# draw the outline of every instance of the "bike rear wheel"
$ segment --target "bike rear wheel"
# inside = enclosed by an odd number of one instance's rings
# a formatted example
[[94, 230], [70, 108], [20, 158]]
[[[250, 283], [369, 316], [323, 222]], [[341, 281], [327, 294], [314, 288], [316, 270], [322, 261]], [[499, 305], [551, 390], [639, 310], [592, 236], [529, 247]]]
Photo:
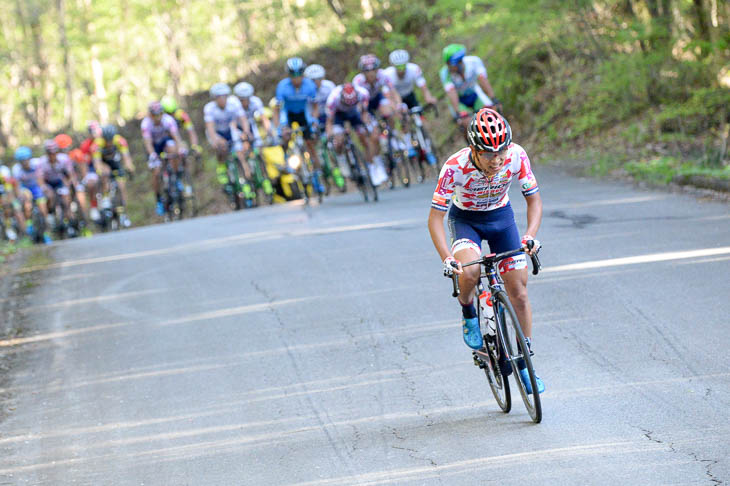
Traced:
[[366, 202], [368, 202], [371, 198], [373, 202], [378, 201], [378, 195], [376, 187], [371, 180], [367, 162], [357, 147], [353, 144], [351, 144], [346, 153], [348, 158], [352, 158], [351, 162], [352, 172], [352, 176], [356, 183]]
[[[534, 371], [529, 350], [519, 322], [510, 301], [504, 291], [500, 291], [495, 294], [495, 314], [499, 330], [498, 334], [508, 362], [512, 368], [514, 380], [519, 390], [526, 408], [533, 422], [540, 423], [542, 419], [542, 412], [540, 396], [537, 390], [537, 382]], [[519, 369], [527, 369], [530, 385], [533, 393], [528, 395], [526, 387], [521, 378]]]

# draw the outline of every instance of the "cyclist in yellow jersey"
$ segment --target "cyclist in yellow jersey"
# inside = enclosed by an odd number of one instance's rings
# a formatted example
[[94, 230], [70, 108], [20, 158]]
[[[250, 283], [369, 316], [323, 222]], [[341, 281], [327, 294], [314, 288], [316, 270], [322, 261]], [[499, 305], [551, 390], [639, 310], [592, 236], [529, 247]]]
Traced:
[[[131, 174], [134, 174], [135, 168], [129, 152], [127, 140], [117, 133], [116, 127], [112, 125], [104, 125], [101, 131], [102, 136], [96, 139], [94, 143], [93, 162], [97, 173], [102, 175], [102, 186], [105, 193], [108, 189], [109, 177], [116, 177], [122, 197], [122, 205], [126, 207], [127, 196], [126, 185], [125, 170]], [[125, 212], [123, 216], [122, 225], [126, 227], [132, 226]], [[123, 161], [124, 168], [120, 165]]]

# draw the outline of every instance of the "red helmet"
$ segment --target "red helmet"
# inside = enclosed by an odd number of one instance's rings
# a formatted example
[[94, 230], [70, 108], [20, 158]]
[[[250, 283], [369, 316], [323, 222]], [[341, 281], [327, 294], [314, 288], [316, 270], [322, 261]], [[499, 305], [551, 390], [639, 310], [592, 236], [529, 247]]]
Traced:
[[489, 108], [482, 108], [473, 117], [468, 127], [467, 134], [469, 145], [480, 151], [495, 152], [499, 152], [508, 146], [512, 140], [512, 134], [510, 126], [504, 117], [494, 110]]
[[355, 88], [351, 83], [346, 83], [343, 87], [340, 95], [341, 101], [344, 105], [349, 106], [354, 106], [358, 103], [359, 99], [358, 93]]
[[58, 134], [54, 139], [56, 143], [61, 150], [64, 150], [72, 145], [73, 142], [71, 137], [69, 135], [65, 134]]
[[79, 149], [77, 148], [70, 151], [69, 155], [72, 161], [76, 163], [84, 163], [86, 160], [84, 153]]

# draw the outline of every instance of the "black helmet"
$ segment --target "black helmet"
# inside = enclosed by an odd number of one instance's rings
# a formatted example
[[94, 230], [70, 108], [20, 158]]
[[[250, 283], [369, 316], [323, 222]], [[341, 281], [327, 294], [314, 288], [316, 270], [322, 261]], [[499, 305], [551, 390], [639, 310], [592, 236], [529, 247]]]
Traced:
[[117, 133], [117, 128], [113, 125], [107, 124], [102, 127], [102, 137], [106, 140], [112, 140]]

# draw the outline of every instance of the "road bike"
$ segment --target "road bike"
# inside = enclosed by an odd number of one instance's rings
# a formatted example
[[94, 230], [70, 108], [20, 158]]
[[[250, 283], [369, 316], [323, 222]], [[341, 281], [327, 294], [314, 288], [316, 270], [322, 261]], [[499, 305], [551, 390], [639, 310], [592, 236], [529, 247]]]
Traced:
[[428, 104], [425, 108], [417, 105], [409, 109], [408, 116], [410, 117], [409, 124], [411, 139], [411, 143], [416, 153], [415, 157], [411, 157], [411, 164], [413, 169], [418, 171], [417, 178], [419, 182], [423, 182], [432, 176], [438, 176], [438, 168], [437, 163], [431, 163], [428, 159], [428, 154], [432, 154], [436, 161], [440, 160], [440, 155], [433, 141], [424, 125], [423, 115], [425, 111], [430, 109], [434, 110], [436, 117], [438, 117], [438, 110], [436, 105]]
[[108, 190], [102, 195], [100, 205], [100, 217], [97, 223], [103, 232], [112, 231], [116, 231], [123, 227], [126, 213], [126, 209], [123, 203], [118, 178], [124, 176], [122, 171], [114, 170], [108, 175]]
[[[319, 203], [322, 203], [325, 191], [317, 191], [317, 185], [314, 179], [317, 176], [314, 171], [310, 154], [307, 150], [302, 127], [295, 121], [291, 126], [291, 138], [288, 151], [292, 154], [288, 157], [289, 166], [297, 172], [304, 188], [304, 193], [305, 201], [308, 205], [311, 196], [316, 195]], [[319, 181], [319, 186], [324, 189], [322, 181]]]
[[[512, 374], [529, 415], [536, 424], [542, 420], [542, 408], [532, 361], [532, 354], [512, 305], [506, 292], [497, 268], [498, 262], [533, 248], [534, 242], [530, 239], [525, 247], [498, 254], [489, 254], [461, 266], [480, 265], [481, 271], [477, 289], [480, 299], [488, 298], [494, 311], [492, 318], [484, 315], [481, 305], [477, 306], [480, 331], [483, 335], [484, 345], [481, 349], [472, 351], [473, 361], [476, 366], [484, 370], [490, 388], [500, 408], [507, 414], [511, 409], [511, 394], [508, 376]], [[513, 370], [521, 370], [526, 368], [533, 393], [529, 394], [525, 385], [520, 377], [520, 373], [512, 373]], [[533, 275], [537, 275], [542, 266], [536, 254], [531, 255]], [[458, 297], [459, 293], [458, 274], [451, 275], [453, 283], [453, 297]], [[486, 279], [487, 287], [483, 285], [482, 279]]]
[[248, 160], [252, 173], [252, 183], [256, 201], [255, 202], [256, 206], [264, 204], [270, 205], [274, 203], [274, 188], [272, 182], [269, 177], [267, 169], [259, 148], [251, 141], [252, 147], [248, 155]]
[[322, 173], [326, 196], [329, 195], [333, 187], [337, 189], [341, 194], [347, 191], [346, 182], [338, 163], [336, 154], [332, 146], [331, 142], [325, 134], [321, 134], [319, 144], [320, 159], [322, 162]]
[[233, 207], [237, 210], [253, 207], [254, 204], [255, 194], [249, 183], [239, 169], [239, 161], [235, 152], [231, 150], [225, 162], [227, 181], [224, 187], [224, 191], [228, 196]]
[[368, 163], [358, 147], [353, 141], [351, 137], [350, 130], [345, 130], [344, 137], [343, 153], [346, 161], [348, 174], [346, 174], [358, 189], [363, 197], [365, 202], [373, 201], [378, 202], [378, 195], [377, 188], [373, 183], [370, 175]]
[[386, 118], [380, 118], [380, 128], [382, 133], [380, 137], [381, 149], [385, 154], [388, 162], [387, 169], [389, 176], [389, 185], [392, 190], [398, 182], [405, 187], [410, 187], [412, 170], [410, 160], [408, 156], [406, 143], [400, 132], [393, 127], [391, 117]]

